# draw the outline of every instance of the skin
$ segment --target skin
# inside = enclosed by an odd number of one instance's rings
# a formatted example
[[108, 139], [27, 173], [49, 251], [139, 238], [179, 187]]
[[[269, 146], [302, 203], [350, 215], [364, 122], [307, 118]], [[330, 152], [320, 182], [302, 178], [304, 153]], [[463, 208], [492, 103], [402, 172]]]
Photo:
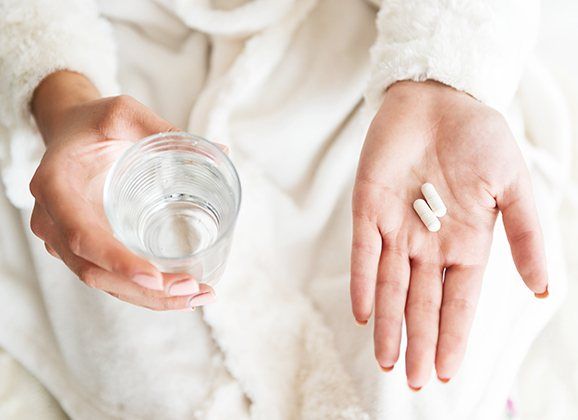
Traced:
[[[528, 170], [507, 124], [500, 114], [469, 96], [437, 82], [416, 82], [402, 81], [389, 88], [367, 134], [359, 163], [353, 198], [353, 231], [351, 273], [351, 296], [354, 318], [364, 325], [373, 314], [375, 357], [384, 371], [390, 371], [399, 359], [402, 321], [405, 315], [407, 333], [406, 372], [409, 386], [416, 391], [426, 384], [434, 366], [440, 379], [445, 383], [456, 374], [463, 358], [489, 254], [496, 217], [501, 210], [514, 262], [527, 287], [539, 297], [546, 297], [548, 282], [542, 235], [534, 203]], [[441, 220], [441, 230], [436, 233], [429, 232], [412, 209], [413, 200], [421, 197], [420, 186], [426, 182], [433, 182], [449, 211]]]
[[[360, 159], [353, 199], [354, 226], [351, 271], [351, 296], [354, 315], [358, 323], [365, 324], [374, 313], [375, 319], [374, 334], [376, 360], [385, 371], [391, 370], [399, 358], [402, 321], [405, 314], [408, 340], [406, 359], [408, 385], [417, 390], [424, 386], [434, 364], [439, 378], [446, 382], [455, 375], [463, 358], [488, 256], [497, 214], [501, 211], [515, 263], [526, 285], [539, 297], [547, 296], [547, 277], [542, 236], [533, 200], [529, 175], [521, 154], [503, 117], [495, 111], [465, 94], [435, 82], [398, 82], [389, 88], [369, 130]], [[59, 258], [86, 283], [130, 303], [157, 310], [189, 309], [213, 301], [215, 292], [185, 275], [160, 274], [150, 263], [132, 254], [113, 238], [102, 210], [101, 193], [106, 170], [128, 143], [151, 134], [174, 129], [170, 124], [130, 97], [103, 98], [87, 79], [77, 73], [57, 72], [45, 79], [36, 90], [32, 103], [32, 110], [47, 147], [46, 153], [30, 185], [36, 202], [31, 221], [32, 231], [45, 242], [48, 252]], [[412, 202], [421, 196], [419, 189], [424, 182], [433, 183], [449, 208], [438, 233], [430, 233], [412, 209]]]
[[44, 241], [48, 252], [61, 260], [90, 287], [100, 289], [121, 300], [155, 310], [188, 310], [211, 302], [215, 299], [214, 291], [207, 285], [199, 284], [187, 274], [163, 274], [147, 261], [132, 253], [113, 237], [103, 209], [102, 194], [106, 173], [112, 163], [133, 141], [158, 132], [178, 130], [137, 101], [127, 96], [103, 98], [97, 90], [83, 75], [62, 71], [48, 76], [35, 91], [32, 102], [32, 111], [46, 146], [46, 151], [29, 187], [36, 201], [31, 218], [31, 230]]

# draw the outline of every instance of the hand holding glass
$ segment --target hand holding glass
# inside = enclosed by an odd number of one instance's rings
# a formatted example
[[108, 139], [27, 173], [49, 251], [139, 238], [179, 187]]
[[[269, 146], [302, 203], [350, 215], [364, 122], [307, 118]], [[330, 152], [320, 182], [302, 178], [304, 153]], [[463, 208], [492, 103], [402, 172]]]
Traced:
[[132, 146], [117, 160], [108, 173], [104, 188], [104, 208], [115, 237], [136, 254], [145, 258], [155, 265], [160, 271], [170, 273], [188, 272], [200, 283], [214, 284], [223, 273], [240, 204], [241, 188], [237, 173], [231, 161], [218, 146], [199, 137], [186, 133], [162, 133], [145, 138]]

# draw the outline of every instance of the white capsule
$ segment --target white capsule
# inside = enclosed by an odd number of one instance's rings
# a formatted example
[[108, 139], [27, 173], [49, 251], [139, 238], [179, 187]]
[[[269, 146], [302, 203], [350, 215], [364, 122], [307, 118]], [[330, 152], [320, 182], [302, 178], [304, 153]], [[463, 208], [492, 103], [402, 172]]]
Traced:
[[443, 217], [447, 213], [447, 209], [443, 201], [434, 186], [430, 183], [426, 183], [421, 186], [421, 191], [427, 203], [433, 212], [437, 217]]
[[439, 220], [430, 208], [426, 202], [422, 199], [418, 199], [414, 201], [413, 206], [414, 209], [428, 230], [432, 232], [436, 232], [440, 230], [441, 224]]

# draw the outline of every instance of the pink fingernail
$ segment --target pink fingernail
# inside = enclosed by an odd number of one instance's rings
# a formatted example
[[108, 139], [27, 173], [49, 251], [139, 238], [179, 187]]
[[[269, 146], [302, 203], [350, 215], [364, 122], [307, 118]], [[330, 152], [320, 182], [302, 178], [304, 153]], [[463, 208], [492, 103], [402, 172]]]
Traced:
[[158, 278], [145, 274], [138, 274], [132, 277], [132, 281], [141, 286], [145, 288], [156, 290], [163, 290], [162, 280]]
[[200, 306], [212, 303], [216, 301], [216, 297], [213, 293], [209, 292], [205, 292], [192, 297], [189, 299], [188, 304], [189, 307], [193, 307]]
[[195, 294], [199, 292], [199, 286], [197, 282], [193, 279], [188, 279], [179, 281], [169, 286], [168, 293], [171, 296], [182, 296], [191, 295]]

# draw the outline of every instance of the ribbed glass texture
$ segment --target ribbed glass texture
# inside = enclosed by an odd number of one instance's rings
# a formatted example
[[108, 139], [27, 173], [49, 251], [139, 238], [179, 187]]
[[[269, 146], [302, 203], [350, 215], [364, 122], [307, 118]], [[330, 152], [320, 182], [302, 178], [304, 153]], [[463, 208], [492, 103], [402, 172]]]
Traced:
[[237, 173], [231, 161], [215, 144], [187, 133], [162, 133], [145, 138], [132, 146], [115, 162], [108, 174], [104, 190], [104, 208], [115, 237], [135, 253], [149, 260], [164, 272], [188, 272], [201, 282], [212, 284], [221, 276], [228, 253], [241, 198], [241, 187]]

